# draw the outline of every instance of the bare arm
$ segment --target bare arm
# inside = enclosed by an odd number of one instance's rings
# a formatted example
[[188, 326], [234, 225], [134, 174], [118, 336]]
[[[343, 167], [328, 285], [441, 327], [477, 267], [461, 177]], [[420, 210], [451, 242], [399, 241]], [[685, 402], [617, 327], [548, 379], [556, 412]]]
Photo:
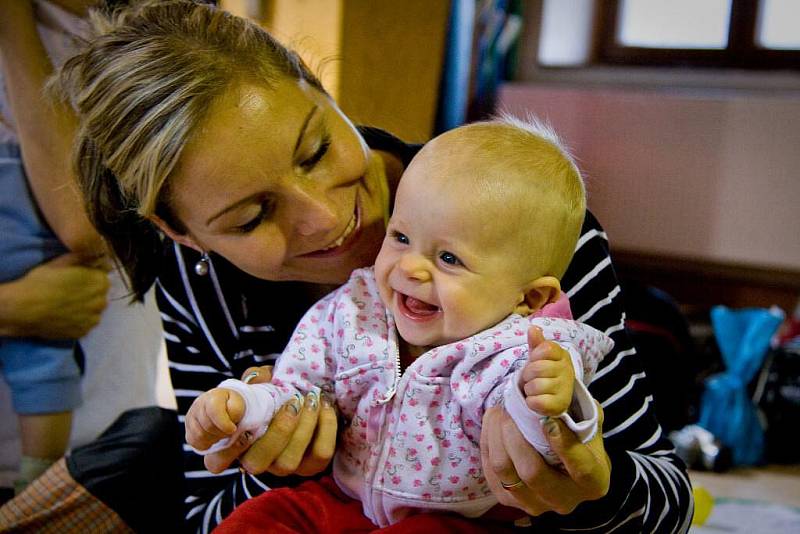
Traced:
[[69, 253], [36, 267], [17, 280], [0, 284], [0, 337], [30, 337], [54, 339], [77, 339], [88, 333], [100, 320], [101, 314], [107, 303], [107, 294], [109, 283], [107, 275], [108, 267], [102, 264], [84, 265], [81, 258], [73, 253]]
[[33, 194], [48, 223], [62, 243], [70, 250], [88, 256], [95, 256], [104, 253], [103, 242], [85, 215], [82, 198], [76, 186], [70, 163], [70, 153], [77, 126], [76, 119], [66, 105], [48, 102], [43, 95], [43, 87], [53, 68], [37, 32], [32, 6], [30, 0], [0, 0], [0, 50], [2, 54], [6, 88], [16, 121], [24, 165]]

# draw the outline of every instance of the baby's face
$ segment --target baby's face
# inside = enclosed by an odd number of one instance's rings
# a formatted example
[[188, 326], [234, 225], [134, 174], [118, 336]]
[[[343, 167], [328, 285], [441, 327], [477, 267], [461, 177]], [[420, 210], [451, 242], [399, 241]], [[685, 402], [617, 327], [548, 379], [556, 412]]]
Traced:
[[[524, 256], [509, 240], [509, 230], [513, 228], [505, 214], [490, 203], [482, 203], [469, 188], [459, 187], [455, 173], [473, 171], [468, 165], [443, 165], [440, 158], [432, 173], [424, 157], [418, 156], [403, 176], [395, 200], [395, 206], [383, 244], [375, 263], [376, 277], [382, 299], [394, 315], [399, 333], [408, 343], [423, 347], [436, 346], [468, 337], [497, 323], [513, 311], [523, 300], [526, 287], [530, 282], [519, 264]], [[451, 186], [445, 178], [433, 174], [443, 174], [453, 178]]]

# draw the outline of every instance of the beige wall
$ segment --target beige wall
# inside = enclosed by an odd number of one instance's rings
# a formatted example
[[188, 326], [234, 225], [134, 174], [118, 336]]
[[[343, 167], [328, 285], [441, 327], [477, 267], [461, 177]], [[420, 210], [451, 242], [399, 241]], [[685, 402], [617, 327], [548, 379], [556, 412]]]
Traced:
[[248, 15], [258, 20], [279, 40], [296, 50], [315, 72], [346, 114], [356, 123], [381, 127], [408, 141], [425, 142], [432, 134], [436, 114], [449, 12], [449, 0], [226, 0], [222, 5], [239, 15]]
[[764, 267], [800, 270], [800, 97], [757, 93], [662, 92], [641, 90], [581, 89], [511, 84], [501, 89], [500, 106], [516, 113], [531, 112], [549, 119], [573, 148], [587, 176], [590, 207], [608, 230], [613, 248]]

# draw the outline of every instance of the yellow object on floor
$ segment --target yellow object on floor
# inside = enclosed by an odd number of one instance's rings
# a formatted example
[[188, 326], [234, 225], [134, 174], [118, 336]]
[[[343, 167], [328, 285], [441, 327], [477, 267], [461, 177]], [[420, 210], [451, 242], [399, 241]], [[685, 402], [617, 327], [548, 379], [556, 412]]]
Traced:
[[707, 489], [702, 486], [693, 486], [693, 493], [695, 505], [694, 510], [694, 515], [692, 521], [692, 525], [701, 526], [704, 524], [710, 515], [714, 504], [714, 499]]

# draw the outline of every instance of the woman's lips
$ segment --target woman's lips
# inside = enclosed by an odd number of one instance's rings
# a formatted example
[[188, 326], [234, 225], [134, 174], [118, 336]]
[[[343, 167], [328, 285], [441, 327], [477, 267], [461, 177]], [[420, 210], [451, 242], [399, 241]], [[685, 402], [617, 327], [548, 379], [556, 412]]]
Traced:
[[361, 212], [358, 198], [356, 198], [356, 206], [352, 218], [345, 229], [340, 236], [325, 248], [302, 255], [304, 257], [321, 258], [338, 255], [349, 250], [357, 242], [361, 232]]
[[441, 312], [440, 308], [400, 292], [395, 292], [398, 309], [402, 315], [415, 322], [426, 322], [432, 320], [438, 316]]

